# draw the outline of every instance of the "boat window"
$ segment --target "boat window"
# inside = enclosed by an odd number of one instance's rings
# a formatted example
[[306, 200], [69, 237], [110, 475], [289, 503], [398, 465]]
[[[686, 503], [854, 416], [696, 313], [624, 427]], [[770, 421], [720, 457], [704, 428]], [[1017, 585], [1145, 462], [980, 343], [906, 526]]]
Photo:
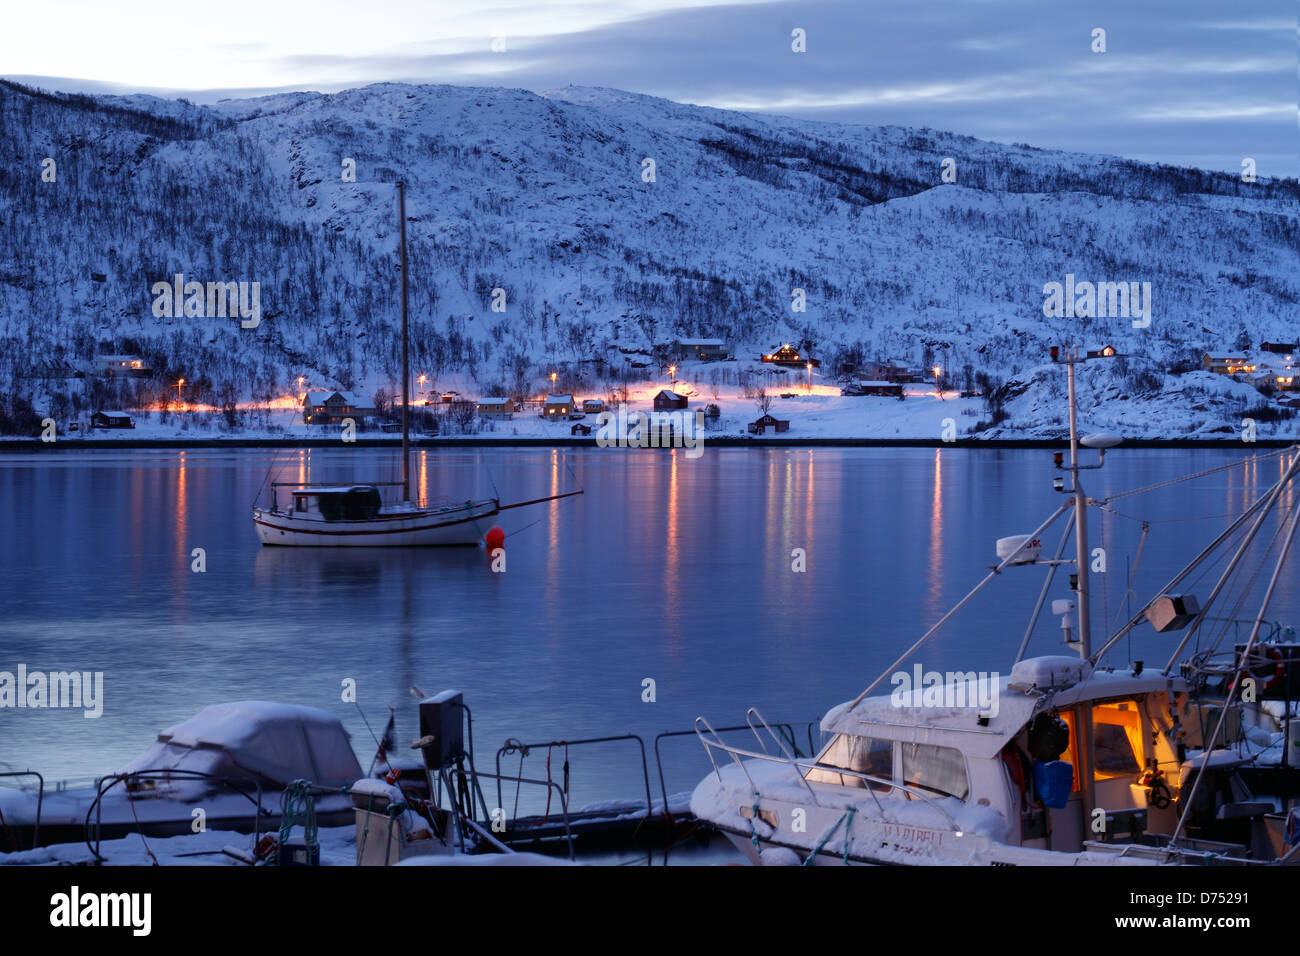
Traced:
[[379, 492], [374, 488], [358, 488], [345, 492], [320, 494], [317, 499], [320, 512], [328, 521], [347, 520], [363, 520], [374, 518], [379, 510], [381, 502]]
[[295, 496], [295, 511], [304, 513], [308, 511], [307, 504], [307, 496]]
[[1093, 709], [1095, 777], [1099, 779], [1110, 777], [1138, 774], [1142, 769], [1142, 727], [1141, 714], [1135, 700], [1095, 705]]
[[902, 746], [902, 777], [905, 784], [964, 800], [969, 792], [969, 785], [963, 756], [960, 751], [950, 748], [903, 741]]
[[[861, 788], [866, 787], [866, 782], [859, 777], [833, 772], [822, 767], [845, 769], [880, 778], [885, 781], [893, 781], [893, 740], [863, 737], [847, 734], [836, 734], [817, 759], [818, 766], [810, 769], [805, 776], [808, 781], [829, 783]], [[872, 789], [889, 790], [890, 785], [883, 783], [872, 783]]]

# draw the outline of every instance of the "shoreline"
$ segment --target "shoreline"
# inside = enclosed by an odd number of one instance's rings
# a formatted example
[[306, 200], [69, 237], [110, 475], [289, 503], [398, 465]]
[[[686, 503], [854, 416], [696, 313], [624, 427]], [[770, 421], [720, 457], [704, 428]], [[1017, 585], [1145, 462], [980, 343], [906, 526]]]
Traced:
[[[0, 439], [0, 454], [20, 451], [178, 449], [261, 448], [326, 448], [347, 445], [365, 448], [400, 448], [400, 440], [359, 438], [346, 444], [337, 438], [127, 439], [65, 439], [49, 442], [36, 439]], [[1059, 449], [1068, 448], [1068, 438], [960, 439], [949, 441], [931, 439], [831, 438], [771, 438], [725, 436], [703, 440], [702, 447], [783, 448], [964, 448]], [[462, 437], [411, 439], [411, 448], [511, 447], [515, 448], [600, 447], [593, 437], [511, 438]], [[1230, 448], [1249, 446], [1272, 449], [1284, 448], [1300, 443], [1300, 439], [1261, 438], [1253, 442], [1245, 442], [1240, 439], [1136, 439], [1126, 439], [1118, 448], [1166, 449]], [[670, 448], [624, 448], [619, 449], [650, 452], [674, 450]]]

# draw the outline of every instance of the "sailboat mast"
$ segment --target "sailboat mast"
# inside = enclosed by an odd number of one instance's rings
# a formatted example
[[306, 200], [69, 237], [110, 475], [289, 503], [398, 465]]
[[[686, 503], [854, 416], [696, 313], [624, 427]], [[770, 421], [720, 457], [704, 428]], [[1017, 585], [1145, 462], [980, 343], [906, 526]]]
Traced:
[[1078, 632], [1081, 659], [1088, 660], [1091, 654], [1090, 625], [1090, 594], [1089, 579], [1090, 559], [1087, 536], [1087, 499], [1079, 478], [1079, 446], [1077, 428], [1076, 373], [1075, 366], [1079, 360], [1077, 348], [1071, 348], [1067, 356], [1067, 370], [1069, 413], [1070, 451], [1070, 468], [1072, 473], [1074, 494], [1074, 528], [1076, 540], [1076, 567], [1078, 619]]
[[404, 503], [410, 503], [409, 434], [409, 342], [407, 255], [406, 240], [404, 189], [404, 182], [399, 180], [397, 184], [399, 201], [402, 341], [402, 445], [403, 499]]

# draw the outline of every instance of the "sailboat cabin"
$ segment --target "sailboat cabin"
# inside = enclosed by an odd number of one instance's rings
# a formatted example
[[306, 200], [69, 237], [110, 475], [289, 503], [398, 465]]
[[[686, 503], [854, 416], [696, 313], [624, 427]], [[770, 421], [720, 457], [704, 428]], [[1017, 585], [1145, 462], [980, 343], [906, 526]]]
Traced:
[[326, 521], [349, 521], [374, 519], [378, 515], [381, 505], [380, 493], [375, 487], [366, 485], [294, 489], [292, 493], [294, 515], [300, 517], [314, 517]]

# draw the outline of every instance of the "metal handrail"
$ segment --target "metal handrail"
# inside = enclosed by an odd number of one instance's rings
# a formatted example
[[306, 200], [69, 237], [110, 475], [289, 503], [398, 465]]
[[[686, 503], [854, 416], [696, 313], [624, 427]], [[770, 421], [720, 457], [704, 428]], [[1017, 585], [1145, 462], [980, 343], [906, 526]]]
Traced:
[[[714, 746], [728, 753], [740, 768], [757, 794], [758, 789], [740, 757], [786, 764], [797, 771], [803, 767], [854, 777], [868, 783], [877, 783], [890, 789], [905, 792], [923, 801], [941, 814], [955, 832], [960, 833], [962, 829], [955, 819], [928, 794], [917, 788], [868, 774], [819, 764], [815, 761], [776, 757], [770, 754], [753, 752], [725, 744], [703, 717], [698, 717], [697, 722], [697, 734], [707, 751]], [[796, 774], [809, 792], [815, 805], [824, 807], [804, 774]], [[698, 734], [698, 724], [702, 720], [714, 738], [713, 742], [706, 740], [702, 734]], [[889, 817], [871, 787], [866, 787], [868, 794], [872, 796], [883, 817]], [[714, 761], [715, 773], [721, 782], [720, 772]], [[887, 822], [898, 823], [894, 819]]]
[[[207, 780], [225, 785], [254, 804], [257, 811], [254, 815], [254, 846], [260, 837], [260, 821], [262, 813], [270, 816], [271, 812], [262, 807], [263, 788], [260, 779], [233, 778], [176, 768], [152, 768], [136, 771], [124, 772], [99, 778], [96, 784], [96, 797], [87, 812], [85, 826], [89, 832], [91, 812], [95, 813], [94, 834], [94, 847], [90, 846], [90, 833], [87, 831], [86, 844], [99, 863], [106, 859], [99, 853], [102, 833], [102, 797], [119, 783], [134, 779], [159, 777], [166, 779], [174, 775], [179, 775], [191, 780]], [[256, 801], [235, 784], [255, 784]], [[313, 785], [313, 789], [329, 792], [335, 791]], [[108, 780], [108, 787], [103, 785]]]
[[520, 753], [522, 759], [532, 750], [544, 747], [567, 747], [620, 741], [624, 740], [635, 741], [639, 747], [643, 772], [643, 781], [646, 800], [646, 819], [649, 820], [653, 811], [645, 746], [642, 738], [635, 734], [624, 734], [611, 736], [573, 740], [551, 741], [533, 744], [527, 744], [509, 741], [496, 752], [496, 766], [498, 774], [498, 807], [503, 807], [504, 803], [501, 788], [501, 759], [504, 754]]
[[[499, 795], [501, 780], [531, 784], [555, 789], [559, 796], [566, 840], [569, 848], [569, 859], [576, 859], [575, 849], [570, 824], [567, 797], [560, 786], [553, 781], [537, 780], [518, 776], [480, 771], [472, 768], [467, 772], [474, 777], [481, 776], [497, 779]], [[455, 802], [450, 780], [446, 775], [446, 767], [439, 769], [445, 786]], [[460, 817], [477, 831], [482, 830], [461, 808]], [[516, 852], [494, 837], [489, 837], [490, 841], [510, 852]], [[462, 852], [464, 852], [463, 832], [458, 829]], [[503, 807], [497, 806], [504, 812]]]
[[[36, 777], [38, 781], [38, 799], [33, 831], [33, 837], [32, 850], [39, 846], [39, 830], [43, 803], [44, 779], [40, 773], [32, 770], [0, 772], [0, 777], [20, 777], [29, 776]], [[20, 850], [15, 838], [15, 852]]]
[[[662, 758], [660, 751], [660, 741], [667, 738], [697, 735], [695, 728], [690, 730], [666, 732], [658, 734], [654, 739], [653, 748], [662, 795], [665, 816], [671, 819], [668, 804], [669, 804]], [[771, 725], [779, 729], [783, 728], [789, 731], [792, 742], [794, 737], [794, 723], [780, 722]], [[721, 732], [733, 732], [745, 730], [746, 726], [738, 725], [721, 728]], [[814, 721], [808, 722], [810, 751], [814, 750], [811, 740], [811, 728]]]
[[710, 759], [711, 764], [717, 777], [721, 781], [720, 771], [713, 756], [710, 741], [706, 740], [699, 728], [702, 723], [718, 747], [731, 756], [733, 761], [749, 781], [752, 787], [757, 790], [742, 761], [737, 757], [735, 752], [727, 747], [719, 735], [706, 718], [701, 715], [696, 718], [694, 725], [696, 734]]
[[786, 746], [784, 742], [778, 738], [761, 713], [756, 707], [750, 707], [746, 712], [746, 724], [758, 740], [760, 745], [766, 754], [767, 747], [752, 722], [752, 718], [756, 717], [769, 736], [788, 759], [794, 759], [794, 756]]

